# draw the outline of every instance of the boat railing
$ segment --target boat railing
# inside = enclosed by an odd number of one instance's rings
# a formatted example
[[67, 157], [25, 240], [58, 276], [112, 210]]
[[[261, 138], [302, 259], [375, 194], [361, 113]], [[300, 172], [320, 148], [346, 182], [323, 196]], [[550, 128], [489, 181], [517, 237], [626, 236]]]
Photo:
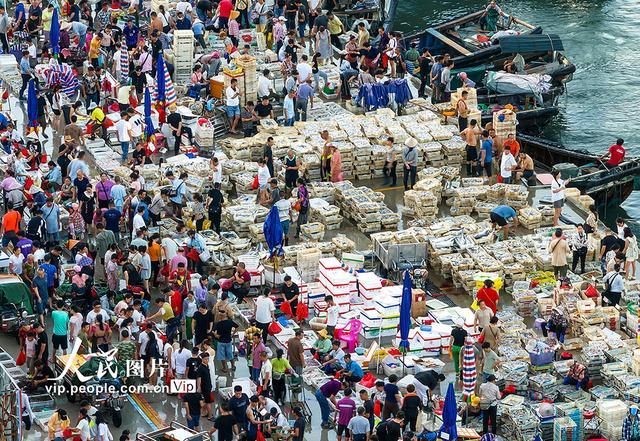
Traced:
[[[592, 180], [596, 178], [602, 179], [603, 177], [611, 175], [612, 176], [618, 175], [620, 173], [628, 171], [631, 169], [637, 168], [640, 169], [640, 158], [632, 158], [616, 166], [609, 168], [605, 169], [601, 169], [582, 175], [580, 175], [572, 179], [572, 181], [588, 180]], [[597, 166], [594, 163], [593, 166]], [[584, 166], [580, 168], [587, 167]]]

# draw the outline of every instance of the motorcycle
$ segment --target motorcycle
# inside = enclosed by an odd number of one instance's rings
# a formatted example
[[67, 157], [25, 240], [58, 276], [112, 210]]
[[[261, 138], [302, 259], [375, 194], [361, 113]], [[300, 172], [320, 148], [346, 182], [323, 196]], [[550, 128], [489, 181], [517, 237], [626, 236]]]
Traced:
[[0, 313], [0, 331], [13, 335], [18, 343], [20, 343], [19, 338], [19, 332], [22, 327], [33, 323], [38, 317], [34, 314], [29, 314], [25, 307], [19, 307], [13, 303], [7, 303], [6, 306], [10, 308]]
[[96, 399], [96, 406], [106, 414], [110, 415], [112, 419], [113, 425], [117, 428], [121, 427], [122, 423], [122, 410], [126, 397], [118, 391], [106, 394], [103, 396]]

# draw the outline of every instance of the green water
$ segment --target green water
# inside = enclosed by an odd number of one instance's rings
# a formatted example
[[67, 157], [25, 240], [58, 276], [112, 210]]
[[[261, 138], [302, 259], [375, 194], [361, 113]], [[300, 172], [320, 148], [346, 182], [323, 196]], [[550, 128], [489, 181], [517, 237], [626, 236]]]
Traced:
[[[566, 54], [576, 66], [573, 81], [568, 84], [567, 92], [560, 100], [561, 112], [547, 128], [543, 136], [558, 141], [571, 148], [580, 148], [596, 153], [603, 153], [619, 137], [624, 138], [628, 154], [640, 156], [640, 132], [633, 128], [639, 122], [640, 70], [638, 52], [640, 48], [640, 11], [637, 0], [583, 0], [529, 1], [519, 0], [503, 2], [497, 1], [506, 13], [514, 15], [534, 25], [542, 26], [545, 32], [561, 35]], [[399, 31], [419, 30], [463, 14], [473, 12], [485, 6], [488, 2], [477, 0], [456, 1], [446, 0], [400, 0], [394, 27]], [[607, 212], [608, 219], [619, 215], [636, 221], [640, 220], [640, 192], [636, 191], [625, 202], [619, 210]]]

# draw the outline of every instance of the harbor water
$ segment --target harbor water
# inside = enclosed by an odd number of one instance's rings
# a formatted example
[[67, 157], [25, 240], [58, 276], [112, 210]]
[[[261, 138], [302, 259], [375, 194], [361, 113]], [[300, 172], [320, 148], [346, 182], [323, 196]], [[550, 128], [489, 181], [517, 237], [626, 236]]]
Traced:
[[[546, 129], [544, 136], [562, 143], [567, 147], [586, 150], [593, 153], [603, 153], [620, 137], [624, 138], [628, 155], [640, 155], [640, 133], [633, 128], [640, 119], [640, 113], [637, 98], [640, 94], [639, 67], [637, 63], [637, 49], [640, 45], [640, 34], [636, 31], [640, 25], [640, 13], [634, 0], [562, 0], [558, 1], [522, 0], [503, 1], [497, 0], [504, 12], [518, 17], [534, 25], [542, 26], [545, 33], [558, 34], [562, 38], [567, 56], [576, 66], [576, 71], [559, 103], [561, 112]], [[408, 32], [420, 30], [464, 14], [474, 12], [485, 6], [488, 1], [480, 0], [455, 1], [449, 0], [400, 0], [394, 27], [397, 31]], [[618, 208], [609, 208], [605, 216], [610, 224], [619, 215], [634, 224], [636, 232], [640, 232], [640, 191], [636, 191]]]

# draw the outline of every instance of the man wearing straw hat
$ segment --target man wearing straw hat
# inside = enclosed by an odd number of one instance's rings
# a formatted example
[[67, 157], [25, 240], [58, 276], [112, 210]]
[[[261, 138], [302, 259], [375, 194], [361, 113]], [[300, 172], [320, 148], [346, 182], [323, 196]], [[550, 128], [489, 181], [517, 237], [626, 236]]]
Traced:
[[416, 181], [417, 172], [418, 152], [416, 148], [418, 144], [417, 139], [410, 137], [405, 142], [405, 147], [402, 154], [403, 166], [403, 181], [405, 190], [412, 189]]

